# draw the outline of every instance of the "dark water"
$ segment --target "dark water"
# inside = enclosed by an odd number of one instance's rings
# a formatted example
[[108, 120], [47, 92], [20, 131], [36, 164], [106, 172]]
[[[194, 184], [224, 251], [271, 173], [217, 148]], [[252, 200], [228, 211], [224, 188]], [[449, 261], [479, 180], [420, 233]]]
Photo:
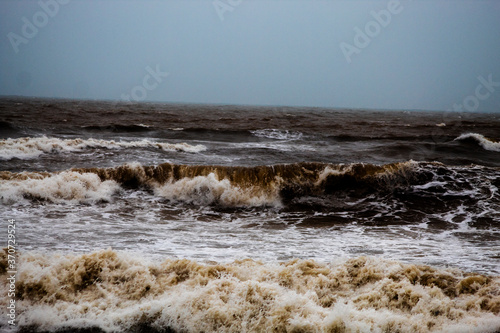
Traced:
[[[27, 330], [90, 328], [107, 330], [242, 331], [409, 331], [455, 331], [456, 327], [479, 332], [493, 332], [499, 329], [500, 215], [500, 116], [495, 114], [348, 110], [310, 108], [121, 103], [1, 98], [0, 103], [0, 208], [4, 220], [15, 219], [22, 268], [18, 274], [19, 320]], [[373, 319], [369, 310], [386, 311], [387, 319]], [[90, 310], [102, 303], [101, 310]]]

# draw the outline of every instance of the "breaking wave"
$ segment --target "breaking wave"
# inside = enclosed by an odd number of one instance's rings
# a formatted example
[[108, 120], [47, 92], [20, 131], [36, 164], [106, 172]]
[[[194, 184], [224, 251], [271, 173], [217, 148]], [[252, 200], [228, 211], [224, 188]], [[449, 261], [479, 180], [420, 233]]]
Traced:
[[[72, 171], [67, 171], [56, 174], [40, 173], [21, 173], [14, 176], [9, 180], [0, 180], [0, 197], [2, 202], [7, 203], [13, 203], [18, 202], [24, 199], [41, 200], [45, 200], [57, 203], [67, 202], [80, 203], [90, 203], [102, 201], [110, 201], [112, 195], [120, 189], [119, 184], [112, 180], [102, 181], [95, 173], [80, 173]], [[9, 173], [3, 172], [3, 176]]]
[[268, 190], [257, 187], [241, 188], [232, 184], [228, 179], [219, 179], [215, 173], [211, 173], [206, 176], [197, 176], [193, 178], [184, 178], [177, 181], [170, 181], [162, 185], [155, 185], [154, 190], [155, 194], [166, 198], [170, 200], [179, 201], [191, 204], [200, 205], [218, 205], [235, 207], [242, 206], [276, 206], [280, 205], [279, 196], [276, 186], [269, 186]]
[[14, 158], [25, 159], [33, 159], [45, 153], [57, 153], [64, 152], [81, 151], [88, 148], [105, 148], [109, 149], [130, 148], [156, 148], [168, 151], [200, 152], [207, 149], [202, 145], [190, 145], [186, 143], [178, 143], [174, 144], [150, 141], [145, 139], [138, 141], [121, 141], [94, 139], [69, 139], [49, 138], [44, 136], [39, 138], [28, 137], [13, 139], [8, 139], [0, 140], [0, 159], [9, 160]]
[[[158, 262], [109, 249], [81, 255], [65, 255], [29, 253], [20, 254], [16, 284], [17, 296], [16, 304], [18, 325], [29, 331], [46, 331], [88, 329], [97, 332], [128, 332], [132, 331], [171, 332], [393, 332], [497, 332], [500, 328], [500, 277], [482, 275], [449, 269], [443, 269], [366, 257], [338, 260], [327, 265], [310, 260], [295, 260], [279, 263], [264, 263], [251, 260], [242, 260], [227, 264], [201, 264], [187, 259], [170, 259]], [[0, 263], [0, 291], [6, 296], [8, 288], [6, 253], [2, 253]], [[6, 316], [8, 298], [0, 298], [0, 312]]]
[[[500, 180], [498, 170], [478, 166], [474, 167], [474, 176], [470, 175], [470, 168], [451, 167], [435, 162], [408, 162], [379, 165], [358, 163], [346, 164], [304, 163], [249, 167], [197, 165], [182, 165], [166, 163], [153, 166], [145, 166], [137, 162], [111, 168], [76, 168], [61, 172], [29, 172], [15, 173], [0, 170], [0, 200], [5, 203], [14, 203], [22, 199], [43, 200], [51, 202], [72, 202], [87, 203], [111, 200], [114, 194], [122, 194], [119, 190], [146, 191], [169, 201], [198, 206], [214, 206], [222, 208], [271, 207], [299, 210], [358, 212], [360, 218], [378, 213], [383, 221], [384, 205], [414, 207], [425, 211], [429, 210], [428, 201], [432, 201], [434, 210], [446, 212], [454, 211], [462, 205], [466, 205], [482, 217], [478, 221], [494, 221], [498, 216], [498, 191]], [[382, 205], [372, 204], [374, 200]]]
[[454, 140], [459, 141], [472, 140], [476, 143], [480, 145], [483, 149], [491, 151], [500, 152], [500, 142], [496, 142], [489, 139], [480, 134], [476, 133], [467, 133], [461, 135]]
[[379, 166], [370, 164], [338, 164], [306, 163], [251, 167], [208, 166], [198, 165], [178, 165], [166, 163], [155, 166], [144, 166], [138, 163], [127, 164], [116, 168], [76, 168], [66, 172], [52, 174], [35, 172], [13, 173], [5, 171], [0, 172], [0, 183], [3, 189], [2, 199], [8, 202], [20, 197], [34, 197], [56, 202], [63, 200], [86, 200], [87, 197], [96, 198], [95, 193], [105, 193], [102, 198], [107, 199], [117, 183], [128, 188], [142, 188], [152, 189], [155, 194], [171, 200], [200, 205], [216, 205], [232, 207], [245, 206], [279, 206], [305, 196], [319, 197], [341, 191], [355, 192], [360, 196], [384, 190], [391, 190], [400, 186], [405, 186], [414, 175], [413, 171], [418, 164], [414, 162], [406, 162]]

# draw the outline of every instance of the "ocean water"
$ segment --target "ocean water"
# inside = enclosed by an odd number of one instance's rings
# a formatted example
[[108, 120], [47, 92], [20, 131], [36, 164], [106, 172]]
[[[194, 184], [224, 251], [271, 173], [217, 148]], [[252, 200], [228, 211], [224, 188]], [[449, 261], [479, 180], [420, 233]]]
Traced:
[[[306, 108], [132, 103], [4, 98], [0, 102], [0, 205], [3, 247], [7, 247], [7, 223], [14, 218], [16, 231], [16, 326], [23, 332], [83, 331], [87, 332], [500, 332], [500, 114], [351, 110]], [[7, 250], [0, 257], [1, 294], [9, 294]], [[2, 317], [7, 319], [9, 298], [2, 296], [0, 303]], [[0, 330], [11, 330], [6, 319], [0, 322]]]

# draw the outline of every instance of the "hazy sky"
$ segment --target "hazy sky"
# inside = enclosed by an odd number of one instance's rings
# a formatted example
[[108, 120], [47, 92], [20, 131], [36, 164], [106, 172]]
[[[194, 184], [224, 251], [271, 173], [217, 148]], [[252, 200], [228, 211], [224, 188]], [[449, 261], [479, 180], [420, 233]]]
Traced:
[[72, 98], [236, 104], [283, 105], [392, 109], [459, 110], [500, 112], [500, 1], [424, 0], [405, 1], [309, 0], [174, 0], [148, 1], [45, 0], [37, 1], [1, 0], [0, 5], [0, 95], [17, 95]]

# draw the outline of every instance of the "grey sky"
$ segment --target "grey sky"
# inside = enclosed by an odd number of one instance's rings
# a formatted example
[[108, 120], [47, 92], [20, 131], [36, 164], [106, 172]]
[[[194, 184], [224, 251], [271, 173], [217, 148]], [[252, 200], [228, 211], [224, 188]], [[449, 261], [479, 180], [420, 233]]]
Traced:
[[[316, 106], [383, 109], [414, 109], [443, 110], [464, 108], [473, 111], [500, 112], [500, 0], [453, 1], [443, 0], [386, 1], [328, 0], [165, 0], [158, 1], [68, 0], [0, 1], [0, 94], [34, 96], [95, 99], [121, 99], [205, 103]], [[360, 28], [365, 36], [356, 36]], [[373, 12], [381, 15], [378, 22]]]

